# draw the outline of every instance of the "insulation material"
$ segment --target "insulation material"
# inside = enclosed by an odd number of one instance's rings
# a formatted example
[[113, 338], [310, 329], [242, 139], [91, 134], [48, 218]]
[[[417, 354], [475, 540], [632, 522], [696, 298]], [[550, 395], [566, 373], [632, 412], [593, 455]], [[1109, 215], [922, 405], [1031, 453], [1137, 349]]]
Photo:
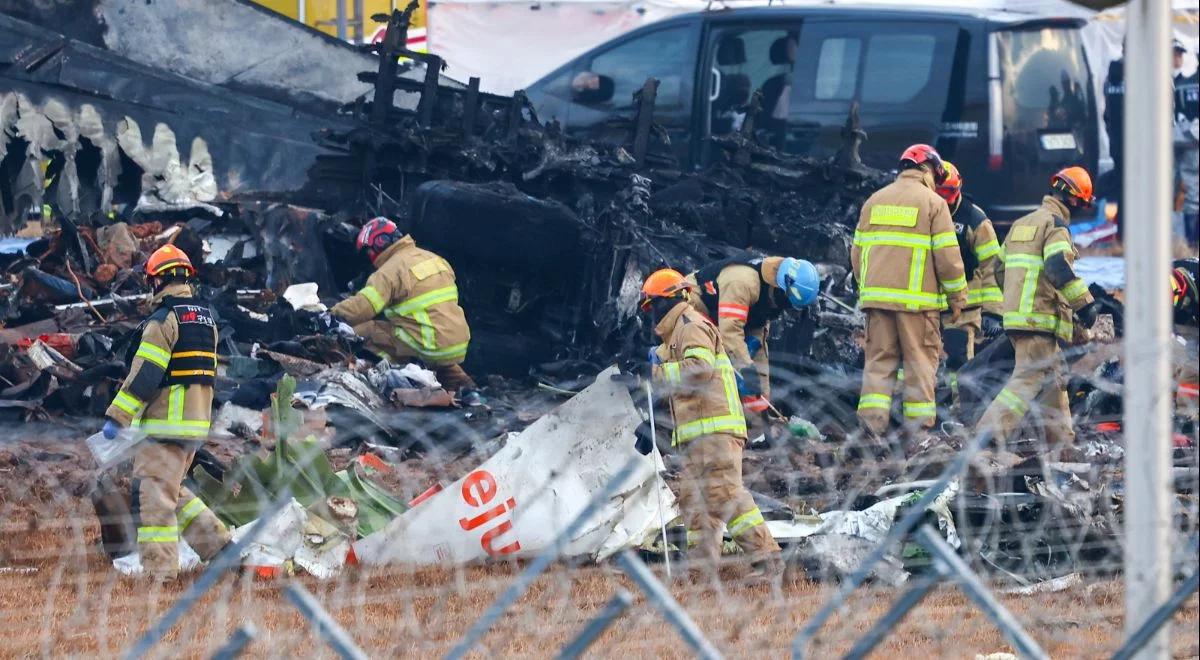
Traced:
[[172, 211], [200, 207], [218, 215], [223, 214], [218, 208], [206, 203], [216, 199], [217, 186], [212, 174], [212, 160], [204, 140], [198, 136], [192, 140], [189, 159], [186, 163], [182, 161], [175, 134], [167, 124], [161, 122], [155, 125], [150, 146], [145, 145], [140, 124], [128, 116], [117, 125], [117, 140], [123, 152], [143, 169], [142, 192], [137, 205], [139, 211]]
[[611, 382], [615, 367], [602, 372], [591, 386], [520, 433], [483, 464], [424, 502], [392, 521], [386, 528], [355, 543], [355, 555], [365, 564], [458, 564], [485, 559], [532, 557], [545, 550], [632, 456], [639, 459], [636, 470], [586, 522], [577, 536], [565, 540], [561, 556], [601, 559], [627, 547], [638, 545], [659, 528], [659, 497], [665, 508], [661, 515], [668, 521], [676, 516], [673, 493], [654, 475], [661, 466], [652, 456], [641, 456], [634, 448], [634, 431], [641, 418], [624, 386]]

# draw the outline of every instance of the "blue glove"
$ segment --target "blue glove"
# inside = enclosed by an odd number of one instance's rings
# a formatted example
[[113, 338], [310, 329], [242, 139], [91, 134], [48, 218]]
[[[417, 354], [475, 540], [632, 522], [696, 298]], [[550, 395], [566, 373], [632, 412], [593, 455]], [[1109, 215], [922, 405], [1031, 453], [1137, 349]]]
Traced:
[[648, 361], [652, 366], [661, 364], [662, 362], [658, 355], [657, 351], [657, 347], [650, 347], [648, 354]]
[[756, 336], [750, 336], [745, 338], [745, 342], [750, 356], [754, 357], [758, 351], [762, 348], [762, 342], [760, 338]]
[[102, 430], [102, 434], [106, 439], [111, 440], [115, 439], [121, 429], [120, 425], [110, 419], [105, 422]]

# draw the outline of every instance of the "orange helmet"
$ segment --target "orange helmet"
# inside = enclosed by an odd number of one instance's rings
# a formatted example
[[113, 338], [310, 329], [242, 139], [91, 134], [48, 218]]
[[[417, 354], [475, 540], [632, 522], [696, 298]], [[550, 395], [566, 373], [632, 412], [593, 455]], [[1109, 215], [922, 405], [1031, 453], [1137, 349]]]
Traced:
[[1083, 206], [1091, 205], [1094, 201], [1094, 196], [1092, 180], [1089, 174], [1083, 167], [1073, 166], [1061, 170], [1052, 177], [1050, 183], [1052, 190], [1064, 193], [1070, 197], [1079, 200]]
[[914, 144], [907, 148], [903, 153], [899, 161], [902, 169], [906, 169], [905, 164], [910, 163], [914, 166], [928, 164], [935, 181], [938, 185], [942, 182], [946, 174], [943, 166], [943, 162], [938, 152], [932, 146], [925, 144]]
[[195, 275], [195, 269], [186, 254], [179, 248], [172, 244], [167, 244], [154, 251], [147, 260], [145, 267], [145, 273], [149, 276], [158, 276], [170, 273], [177, 270], [182, 269], [187, 276]]
[[937, 194], [943, 198], [952, 209], [958, 204], [961, 197], [961, 191], [963, 183], [961, 175], [955, 166], [950, 161], [943, 161], [943, 168], [945, 172], [944, 180], [939, 184], [936, 189]]
[[640, 306], [643, 311], [649, 311], [652, 301], [657, 298], [671, 298], [690, 288], [685, 276], [681, 273], [672, 269], [661, 269], [654, 272], [647, 277], [641, 289], [642, 299]]

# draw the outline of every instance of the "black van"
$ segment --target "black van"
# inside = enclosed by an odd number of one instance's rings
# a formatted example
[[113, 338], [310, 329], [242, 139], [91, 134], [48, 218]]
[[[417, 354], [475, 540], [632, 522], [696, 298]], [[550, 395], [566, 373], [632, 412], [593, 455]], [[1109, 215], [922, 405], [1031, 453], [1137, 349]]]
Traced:
[[757, 138], [794, 155], [832, 156], [842, 141], [841, 131], [852, 103], [859, 102], [862, 128], [869, 134], [861, 153], [868, 165], [893, 170], [900, 152], [911, 143], [931, 143], [964, 174], [967, 191], [999, 222], [1011, 221], [1038, 205], [1052, 173], [1066, 165], [1082, 165], [1095, 175], [1098, 161], [1098, 123], [1091, 77], [1080, 34], [1084, 19], [952, 8], [875, 8], [829, 5], [716, 10], [682, 15], [648, 25], [594, 48], [549, 74], [526, 90], [543, 120], [555, 118], [572, 134], [604, 139], [607, 120], [618, 115], [633, 116], [632, 95], [649, 76], [659, 80], [655, 120], [668, 130], [681, 164], [700, 168], [713, 156], [709, 137], [740, 129], [752, 93], [762, 91], [762, 105], [754, 125]]

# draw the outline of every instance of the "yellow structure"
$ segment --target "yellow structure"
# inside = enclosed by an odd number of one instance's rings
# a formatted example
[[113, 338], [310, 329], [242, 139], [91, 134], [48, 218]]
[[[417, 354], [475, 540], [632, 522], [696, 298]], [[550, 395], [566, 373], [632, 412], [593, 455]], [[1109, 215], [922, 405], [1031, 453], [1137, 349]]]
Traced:
[[[403, 9], [407, 4], [406, 0], [253, 0], [258, 4], [336, 37], [340, 37], [353, 42], [369, 42], [375, 33], [383, 28], [383, 24], [375, 22], [371, 17], [376, 14], [390, 14], [393, 8]], [[426, 0], [421, 0], [410, 27], [411, 37], [424, 37], [426, 22]], [[339, 9], [342, 14], [345, 34], [339, 35]], [[356, 5], [362, 5], [361, 15], [356, 15]]]

